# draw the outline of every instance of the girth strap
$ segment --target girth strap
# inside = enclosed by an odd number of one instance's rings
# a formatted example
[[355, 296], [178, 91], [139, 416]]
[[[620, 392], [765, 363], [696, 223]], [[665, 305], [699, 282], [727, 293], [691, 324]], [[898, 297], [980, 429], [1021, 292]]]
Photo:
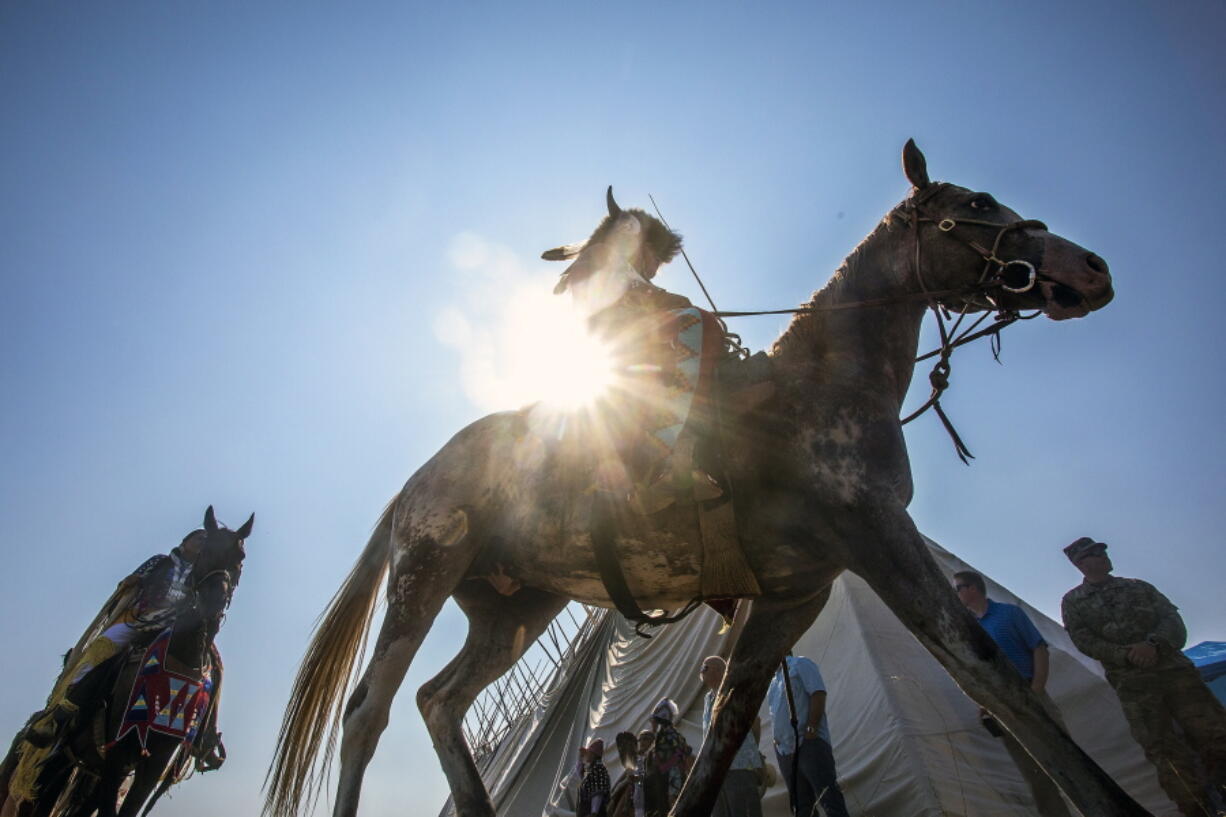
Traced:
[[597, 491], [593, 498], [590, 532], [594, 555], [603, 585], [617, 609], [627, 619], [635, 623], [635, 633], [645, 638], [652, 638], [641, 628], [673, 623], [681, 620], [701, 604], [701, 599], [693, 599], [677, 613], [652, 615], [641, 610], [630, 591], [616, 551], [616, 545], [618, 510], [625, 504], [608, 491]]

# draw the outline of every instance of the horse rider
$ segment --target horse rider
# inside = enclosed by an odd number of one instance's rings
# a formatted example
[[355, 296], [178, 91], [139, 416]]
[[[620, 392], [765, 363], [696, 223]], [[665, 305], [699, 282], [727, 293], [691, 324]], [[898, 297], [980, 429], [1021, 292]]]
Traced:
[[[571, 292], [575, 305], [587, 316], [590, 330], [610, 343], [621, 373], [635, 379], [627, 404], [618, 406], [622, 428], [634, 441], [622, 451], [630, 469], [616, 463], [604, 465], [596, 480], [600, 488], [626, 487], [631, 480], [643, 486], [633, 495], [647, 514], [668, 507], [680, 492], [692, 490], [696, 500], [713, 499], [723, 492], [714, 479], [703, 470], [693, 468], [693, 434], [682, 434], [705, 357], [723, 357], [725, 336], [716, 319], [694, 307], [687, 298], [669, 292], [651, 283], [661, 265], [669, 262], [681, 250], [681, 237], [657, 219], [638, 209], [623, 210], [615, 203], [610, 186], [607, 195], [608, 214], [587, 241], [547, 251], [542, 257], [547, 260], [574, 260], [561, 275], [553, 293]], [[631, 479], [625, 471], [637, 472], [642, 481]]]
[[82, 706], [93, 698], [105, 673], [93, 671], [111, 659], [161, 632], [171, 625], [191, 596], [191, 577], [193, 565], [202, 552], [207, 536], [204, 529], [191, 531], [169, 554], [152, 556], [122, 580], [93, 623], [75, 647], [66, 655], [64, 668], [42, 715], [36, 717], [26, 733], [26, 740], [36, 746], [47, 746], [67, 731]]

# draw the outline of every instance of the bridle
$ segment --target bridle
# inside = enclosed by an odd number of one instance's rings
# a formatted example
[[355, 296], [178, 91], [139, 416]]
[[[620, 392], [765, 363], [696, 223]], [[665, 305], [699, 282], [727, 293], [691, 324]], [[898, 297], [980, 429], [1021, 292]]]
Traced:
[[[713, 311], [717, 317], [737, 317], [763, 315], [800, 314], [884, 306], [919, 300], [950, 309], [944, 299], [955, 298], [1005, 314], [1016, 311], [1000, 307], [992, 297], [994, 289], [1016, 294], [1029, 292], [1045, 276], [1037, 270], [1033, 263], [1024, 259], [1003, 260], [998, 255], [1003, 238], [1013, 230], [1032, 229], [1048, 230], [1047, 225], [1039, 220], [1019, 220], [1002, 224], [984, 220], [955, 218], [930, 214], [925, 205], [935, 194], [950, 186], [946, 183], [934, 183], [915, 194], [892, 213], [912, 227], [915, 250], [915, 276], [920, 290], [888, 297], [810, 305], [788, 309], [751, 311]], [[977, 281], [971, 286], [936, 290], [929, 287], [923, 273], [920, 225], [924, 223], [934, 223], [940, 233], [968, 247], [984, 260], [984, 267]], [[977, 241], [954, 232], [959, 227], [964, 225], [995, 228], [997, 232], [989, 249]], [[986, 298], [986, 303], [973, 301], [977, 297]]]
[[[915, 274], [923, 294], [930, 296], [935, 295], [929, 288], [924, 278], [921, 258], [920, 223], [935, 223], [939, 232], [970, 248], [984, 260], [984, 267], [978, 281], [962, 293], [966, 296], [983, 295], [988, 296], [988, 307], [999, 310], [999, 306], [990, 298], [993, 288], [1016, 294], [1028, 292], [1035, 286], [1040, 276], [1033, 263], [1023, 259], [1002, 260], [998, 255], [1001, 243], [1008, 233], [1015, 230], [1036, 229], [1047, 231], [1047, 225], [1040, 220], [1019, 220], [1002, 224], [978, 219], [956, 219], [946, 216], [931, 215], [924, 205], [937, 194], [950, 186], [946, 183], [934, 183], [917, 192], [901, 206], [899, 213], [913, 228], [915, 251]], [[990, 248], [954, 232], [961, 225], [998, 228]]]
[[[825, 304], [815, 304], [789, 309], [754, 311], [718, 311], [683, 248], [681, 253], [712, 307], [713, 314], [720, 320], [731, 317], [829, 312], [883, 306], [914, 301], [925, 301], [936, 317], [940, 338], [939, 348], [915, 358], [916, 363], [937, 356], [937, 361], [929, 375], [932, 391], [928, 399], [915, 411], [899, 421], [901, 425], [907, 424], [931, 408], [936, 412], [952, 441], [959, 457], [966, 465], [973, 456], [953, 427], [940, 404], [941, 395], [949, 387], [950, 358], [954, 349], [984, 337], [990, 337], [993, 356], [999, 362], [1001, 331], [1019, 320], [1030, 320], [1041, 314], [1041, 309], [1024, 316], [1019, 310], [1002, 307], [994, 296], [998, 291], [1019, 295], [1030, 291], [1045, 277], [1031, 261], [1019, 258], [1003, 260], [999, 255], [1002, 241], [1012, 231], [1030, 229], [1048, 230], [1046, 224], [1039, 220], [1026, 219], [1003, 223], [974, 219], [959, 219], [930, 212], [927, 205], [931, 199], [952, 185], [938, 181], [917, 190], [892, 213], [912, 228], [915, 252], [914, 271], [920, 289], [896, 296]], [[923, 273], [920, 226], [925, 223], [935, 223], [939, 235], [948, 237], [971, 249], [983, 259], [984, 267], [977, 281], [968, 287], [934, 290], [929, 287]], [[996, 233], [989, 248], [957, 229], [964, 226], [996, 228]], [[727, 332], [732, 352], [743, 359], [750, 356], [735, 333]], [[987, 310], [963, 331], [959, 331], [971, 304]], [[954, 299], [962, 302], [954, 317], [946, 299]], [[985, 329], [978, 328], [990, 314], [995, 314], [995, 321]], [[656, 212], [667, 227], [657, 205]]]
[[[191, 581], [192, 599], [192, 606], [198, 609], [200, 601], [199, 593], [201, 588], [209, 581], [219, 576], [223, 576], [225, 583], [225, 602], [219, 616], [219, 620], [224, 620], [225, 613], [230, 605], [241, 571], [241, 556], [237, 564], [214, 566], [197, 577], [194, 569]], [[216, 546], [238, 548], [241, 554], [242, 539], [235, 542], [227, 542]], [[201, 553], [209, 552], [211, 543], [207, 538], [201, 547]], [[213, 565], [218, 565], [218, 561], [213, 561]]]
[[[940, 398], [949, 385], [951, 370], [950, 359], [955, 348], [982, 337], [990, 336], [994, 358], [999, 362], [1000, 332], [1017, 321], [1037, 317], [1041, 310], [1024, 317], [1018, 310], [1001, 307], [993, 295], [995, 289], [1018, 295], [1032, 290], [1042, 276], [1031, 261], [1023, 259], [1000, 259], [999, 254], [1002, 241], [1011, 231], [1030, 229], [1048, 230], [1046, 224], [1039, 220], [1023, 219], [1002, 224], [978, 219], [961, 219], [931, 214], [924, 205], [937, 194], [950, 186], [946, 183], [935, 183], [915, 192], [897, 212], [912, 228], [915, 252], [914, 273], [920, 287], [919, 296], [926, 300], [936, 319], [940, 340], [939, 348], [917, 358], [916, 363], [935, 356], [937, 361], [929, 375], [932, 390], [927, 400], [916, 410], [899, 422], [904, 426], [931, 408], [935, 411], [953, 442], [958, 457], [967, 465], [973, 456], [954, 428], [940, 404]], [[924, 276], [921, 249], [921, 228], [922, 223], [934, 223], [939, 233], [963, 244], [984, 259], [984, 266], [977, 283], [955, 294], [963, 302], [951, 327], [945, 322], [951, 318], [950, 309], [942, 300], [948, 291], [934, 291], [929, 288]], [[997, 229], [990, 248], [954, 230], [964, 225]], [[971, 303], [988, 310], [959, 335], [959, 329]], [[996, 316], [994, 323], [985, 330], [974, 331], [993, 310]]]
[[218, 568], [205, 573], [192, 583], [192, 607], [201, 610], [201, 600], [200, 593], [202, 588], [210, 581], [220, 576], [224, 581], [223, 591], [225, 599], [217, 618], [223, 620], [232, 600], [235, 583], [232, 572], [226, 568]]
[[232, 587], [233, 583], [231, 571], [227, 568], [216, 568], [204, 574], [197, 580], [193, 582], [193, 592], [198, 592], [202, 585], [214, 577], [220, 575], [225, 577], [227, 584], [227, 590]]

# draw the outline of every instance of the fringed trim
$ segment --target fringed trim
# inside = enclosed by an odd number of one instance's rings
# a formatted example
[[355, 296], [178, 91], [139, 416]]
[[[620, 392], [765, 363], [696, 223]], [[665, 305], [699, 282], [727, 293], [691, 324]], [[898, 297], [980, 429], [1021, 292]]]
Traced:
[[[26, 728], [39, 733], [54, 732], [58, 727], [55, 721], [56, 713], [75, 715], [80, 712], [80, 706], [67, 698], [73, 680], [80, 672], [83, 667], [91, 669], [117, 654], [121, 648], [108, 638], [100, 636], [92, 641], [81, 654], [73, 666], [65, 669], [50, 696], [44, 714]], [[17, 750], [20, 758], [9, 784], [10, 795], [19, 802], [33, 802], [38, 796], [37, 780], [44, 762], [50, 754], [51, 747], [39, 748], [23, 741]]]
[[[35, 801], [38, 795], [37, 781], [43, 763], [50, 753], [50, 747], [44, 748], [37, 748], [23, 741], [18, 748], [19, 758], [18, 764], [9, 782], [9, 795], [19, 803]], [[49, 711], [40, 721], [51, 718]]]

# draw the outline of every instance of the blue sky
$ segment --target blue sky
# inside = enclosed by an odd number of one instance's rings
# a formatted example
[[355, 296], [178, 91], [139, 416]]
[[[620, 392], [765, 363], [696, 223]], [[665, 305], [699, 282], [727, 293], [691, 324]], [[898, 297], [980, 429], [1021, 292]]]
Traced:
[[[624, 207], [659, 201], [722, 309], [784, 308], [804, 300], [907, 189], [897, 157], [908, 136], [925, 149], [933, 177], [981, 189], [1108, 259], [1116, 279], [1116, 302], [1084, 321], [1034, 321], [1007, 333], [1002, 367], [981, 347], [959, 354], [946, 406], [978, 460], [961, 466], [935, 418], [916, 421], [907, 430], [918, 492], [911, 509], [922, 530], [1051, 614], [1078, 576], [1058, 549], [1083, 533], [1110, 541], [1118, 573], [1150, 579], [1183, 609], [1192, 641], [1226, 638], [1220, 588], [1223, 468], [1220, 251], [1226, 75], [1216, 37], [1226, 23], [1221, 2], [989, 4], [953, 1], [916, 3], [482, 4], [9, 3], [0, 8], [0, 508], [0, 602], [7, 673], [0, 730], [10, 732], [42, 701], [62, 653], [124, 574], [195, 527], [208, 503], [233, 526], [257, 512], [247, 568], [221, 639], [228, 670], [223, 719], [231, 765], [180, 790], [174, 809], [185, 816], [252, 812], [291, 679], [313, 621], [353, 560], [386, 500], [456, 429], [498, 405], [478, 374], [496, 372], [507, 295], [548, 289], [559, 269], [537, 259], [541, 250], [586, 236], [603, 213], [603, 188], [612, 182]], [[367, 780], [364, 814], [401, 814], [409, 803], [442, 803], [446, 790], [411, 694], [449, 659], [464, 635], [460, 616], [449, 606], [413, 666]], [[767, 347], [785, 321], [760, 317], [733, 325], [753, 349]], [[701, 296], [683, 266], [673, 264], [657, 281], [698, 301]], [[459, 314], [473, 331], [459, 340], [445, 329]], [[921, 373], [910, 402], [927, 391]]]

